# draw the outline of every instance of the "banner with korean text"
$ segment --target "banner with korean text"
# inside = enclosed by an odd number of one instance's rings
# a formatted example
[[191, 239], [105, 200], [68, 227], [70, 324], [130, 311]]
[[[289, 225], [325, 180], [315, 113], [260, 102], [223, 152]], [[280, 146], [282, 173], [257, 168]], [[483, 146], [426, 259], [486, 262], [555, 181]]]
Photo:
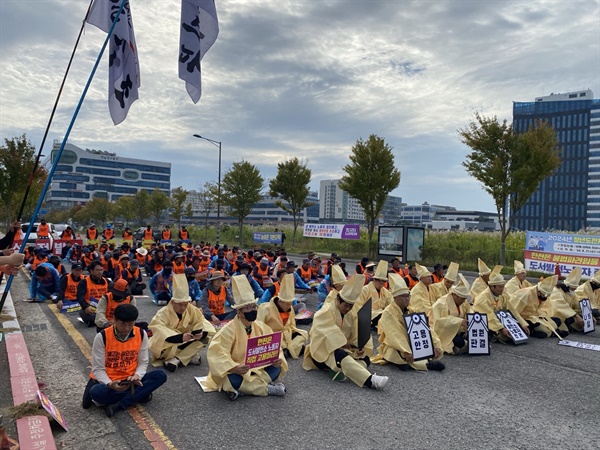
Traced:
[[551, 274], [555, 273], [557, 263], [562, 276], [566, 276], [576, 267], [582, 267], [582, 278], [591, 278], [600, 268], [600, 236], [536, 232], [526, 231], [526, 247], [524, 253], [525, 269]]
[[308, 237], [337, 239], [356, 240], [360, 240], [360, 226], [357, 224], [304, 224], [303, 236]]

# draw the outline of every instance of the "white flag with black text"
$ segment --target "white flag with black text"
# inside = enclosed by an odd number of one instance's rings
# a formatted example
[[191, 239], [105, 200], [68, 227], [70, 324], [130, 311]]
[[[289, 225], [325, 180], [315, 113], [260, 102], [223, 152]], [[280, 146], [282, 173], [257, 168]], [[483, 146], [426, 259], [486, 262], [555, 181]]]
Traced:
[[198, 102], [201, 96], [201, 68], [200, 61], [216, 40], [219, 32], [217, 15], [214, 0], [182, 0], [179, 58], [179, 78], [186, 82], [186, 89], [194, 103]]
[[[126, 117], [132, 103], [138, 99], [138, 89], [140, 85], [140, 76], [138, 56], [129, 1], [127, 1], [121, 13], [110, 38], [109, 51], [109, 75], [108, 100], [111, 117], [115, 125], [121, 123]], [[123, 0], [95, 0], [88, 17], [87, 22], [108, 33]]]

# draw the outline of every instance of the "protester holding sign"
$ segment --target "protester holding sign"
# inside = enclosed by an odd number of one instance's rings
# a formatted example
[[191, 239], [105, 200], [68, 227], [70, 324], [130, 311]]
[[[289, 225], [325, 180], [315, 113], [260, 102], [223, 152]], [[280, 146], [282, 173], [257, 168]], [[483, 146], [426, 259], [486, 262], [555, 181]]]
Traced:
[[[557, 283], [558, 277], [556, 275], [547, 277], [534, 286], [519, 290], [508, 299], [510, 303], [513, 307], [529, 325], [531, 336], [537, 338], [544, 338], [552, 336], [554, 332], [562, 322], [559, 318], [548, 315], [541, 306], [551, 294]], [[568, 332], [559, 329], [556, 333], [562, 337], [567, 337]]]
[[489, 330], [494, 334], [493, 338], [505, 342], [510, 340], [510, 333], [500, 321], [496, 315], [496, 311], [509, 310], [514, 318], [518, 321], [526, 334], [529, 335], [529, 329], [526, 321], [522, 318], [518, 312], [509, 302], [509, 296], [503, 292], [506, 282], [501, 273], [503, 266], [497, 264], [488, 276], [488, 287], [474, 299], [472, 311], [487, 315]]
[[[563, 323], [559, 326], [562, 330], [571, 332], [575, 331], [582, 332], [584, 328], [584, 321], [581, 315], [580, 299], [577, 298], [575, 291], [579, 284], [582, 273], [582, 267], [575, 267], [569, 274], [563, 282], [559, 282], [552, 292], [550, 297], [542, 306], [542, 310], [550, 316], [559, 318]], [[595, 324], [595, 319], [592, 319]]]
[[383, 364], [390, 363], [396, 365], [402, 372], [412, 369], [424, 371], [428, 370], [441, 371], [445, 369], [445, 365], [436, 359], [442, 358], [443, 352], [440, 341], [432, 329], [431, 334], [434, 347], [434, 360], [426, 360], [414, 361], [404, 315], [408, 313], [408, 309], [411, 294], [403, 278], [399, 274], [389, 273], [390, 290], [394, 300], [384, 310], [378, 324], [379, 342], [378, 353], [371, 361], [376, 364]]
[[520, 289], [527, 288], [532, 286], [530, 282], [526, 278], [527, 272], [523, 264], [519, 260], [514, 260], [514, 270], [515, 276], [508, 281], [505, 286], [505, 291], [508, 296], [510, 296], [517, 292]]
[[600, 319], [600, 270], [598, 270], [591, 279], [587, 281], [576, 289], [575, 293], [580, 300], [585, 298], [589, 299], [592, 307], [592, 314], [595, 319]]
[[432, 329], [439, 338], [444, 352], [451, 354], [467, 353], [468, 349], [468, 343], [465, 338], [465, 334], [467, 330], [467, 314], [471, 312], [470, 306], [466, 301], [469, 294], [470, 285], [461, 273], [459, 276], [459, 281], [457, 285], [451, 288], [449, 293], [438, 299], [433, 305], [429, 315], [429, 322]]
[[328, 370], [332, 379], [341, 381], [348, 377], [356, 384], [361, 387], [365, 386], [373, 389], [383, 389], [388, 381], [388, 377], [372, 374], [366, 369], [370, 363], [368, 353], [372, 353], [372, 349], [360, 349], [356, 348], [357, 340], [354, 322], [350, 313], [356, 302], [364, 285], [365, 274], [352, 276], [342, 289], [334, 302], [326, 303], [315, 315], [312, 327], [310, 331], [310, 342], [305, 351], [303, 366], [306, 371], [315, 369]]
[[174, 274], [173, 279], [173, 294], [169, 303], [158, 311], [149, 324], [152, 335], [149, 341], [149, 348], [152, 358], [152, 365], [157, 366], [164, 365], [167, 370], [174, 372], [181, 365], [185, 366], [189, 364], [200, 365], [200, 350], [208, 343], [208, 339], [216, 333], [212, 324], [206, 320], [200, 309], [190, 304], [191, 300], [189, 293], [188, 281], [185, 274]]
[[378, 264], [374, 275], [370, 282], [362, 288], [361, 293], [351, 314], [355, 316], [362, 306], [370, 299], [372, 299], [371, 326], [375, 330], [380, 317], [383, 311], [393, 300], [392, 296], [389, 290], [384, 287], [388, 279], [388, 262], [382, 259]]
[[235, 302], [236, 316], [225, 326], [218, 331], [209, 344], [207, 355], [209, 366], [209, 373], [206, 380], [201, 383], [205, 391], [226, 391], [230, 400], [235, 400], [241, 395], [268, 396], [285, 396], [285, 386], [278, 381], [282, 379], [289, 368], [280, 348], [279, 359], [270, 365], [262, 368], [251, 368], [246, 365], [246, 351], [249, 338], [257, 337], [274, 333], [270, 327], [257, 319], [257, 301], [245, 275], [232, 276], [232, 291]]
[[485, 291], [488, 285], [488, 281], [491, 273], [491, 271], [487, 265], [478, 257], [478, 264], [479, 276], [472, 284], [470, 293], [471, 299], [475, 299], [479, 294]]
[[419, 278], [419, 282], [411, 289], [411, 302], [409, 306], [409, 311], [412, 313], [421, 313], [428, 314], [433, 304], [436, 300], [433, 292], [430, 288], [430, 286], [433, 282], [432, 273], [425, 267], [415, 263], [415, 266], [417, 270], [417, 277]]
[[258, 320], [268, 325], [273, 331], [282, 333], [282, 347], [292, 358], [296, 359], [303, 354], [306, 341], [308, 337], [308, 332], [297, 328], [293, 304], [295, 295], [294, 280], [292, 276], [286, 275], [281, 278], [279, 293], [268, 302], [261, 305], [258, 311]]

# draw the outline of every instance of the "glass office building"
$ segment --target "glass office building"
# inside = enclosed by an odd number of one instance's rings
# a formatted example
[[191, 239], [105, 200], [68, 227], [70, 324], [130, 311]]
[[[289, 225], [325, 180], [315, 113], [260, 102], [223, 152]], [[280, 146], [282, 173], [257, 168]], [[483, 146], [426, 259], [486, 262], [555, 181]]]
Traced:
[[[169, 163], [121, 157], [114, 153], [97, 150], [83, 149], [71, 144], [66, 144], [53, 176], [45, 201], [46, 207], [51, 210], [70, 208], [78, 204], [83, 205], [88, 201], [95, 198], [108, 200], [112, 202], [125, 195], [134, 195], [141, 190], [146, 190], [150, 193], [157, 188], [170, 196], [171, 163]], [[47, 170], [53, 163], [60, 148], [61, 141], [55, 140], [50, 156], [43, 163]]]
[[591, 90], [585, 90], [536, 98], [536, 102], [513, 102], [513, 125], [516, 133], [526, 132], [532, 124], [539, 120], [543, 120], [551, 124], [555, 130], [562, 149], [561, 156], [562, 163], [555, 174], [543, 181], [521, 210], [516, 213], [514, 226], [518, 229], [535, 231], [554, 230], [577, 231], [588, 228], [600, 228], [600, 100], [594, 98]]

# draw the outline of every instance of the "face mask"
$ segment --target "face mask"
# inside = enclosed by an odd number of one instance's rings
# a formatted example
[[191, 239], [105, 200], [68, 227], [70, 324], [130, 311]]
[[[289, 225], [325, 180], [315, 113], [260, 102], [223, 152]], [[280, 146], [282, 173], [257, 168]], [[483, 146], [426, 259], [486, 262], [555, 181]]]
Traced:
[[256, 320], [257, 316], [257, 310], [253, 310], [255, 311], [248, 312], [244, 312], [244, 317], [247, 321], [252, 322]]
[[172, 270], [172, 269], [168, 268], [170, 269], [164, 268], [163, 271], [163, 275], [165, 276], [169, 276], [171, 274]]

